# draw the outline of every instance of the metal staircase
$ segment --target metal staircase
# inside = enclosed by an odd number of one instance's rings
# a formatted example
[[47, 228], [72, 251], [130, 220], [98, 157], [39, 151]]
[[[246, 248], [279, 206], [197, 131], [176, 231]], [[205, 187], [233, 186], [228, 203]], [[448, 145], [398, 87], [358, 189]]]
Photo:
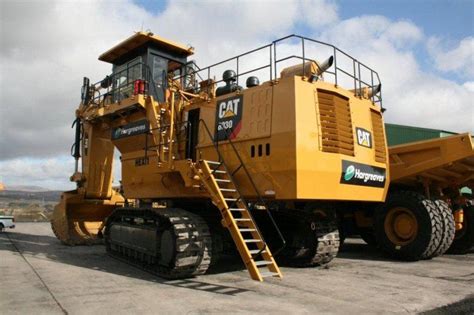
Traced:
[[247, 202], [243, 198], [238, 189], [231, 174], [224, 163], [214, 161], [202, 160], [200, 163], [200, 179], [202, 184], [210, 194], [212, 199], [219, 209], [223, 217], [222, 224], [229, 230], [231, 235], [243, 261], [247, 268], [252, 279], [262, 281], [266, 277], [275, 277], [282, 278], [282, 275], [265, 241], [249, 211]]

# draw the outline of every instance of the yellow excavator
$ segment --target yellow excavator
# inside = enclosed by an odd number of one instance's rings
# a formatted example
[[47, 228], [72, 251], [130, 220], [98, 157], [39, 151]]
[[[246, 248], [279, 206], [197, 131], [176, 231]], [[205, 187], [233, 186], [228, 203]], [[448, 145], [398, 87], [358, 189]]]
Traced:
[[[445, 234], [454, 234], [454, 215], [451, 209], [456, 204], [458, 229], [463, 227], [461, 209], [466, 209], [467, 201], [447, 193], [455, 186], [433, 185], [431, 180], [420, 181], [416, 172], [404, 172], [414, 160], [387, 148], [382, 113], [381, 84], [378, 73], [335, 46], [301, 36], [292, 35], [205, 68], [200, 68], [190, 58], [194, 50], [150, 33], [138, 32], [100, 56], [99, 60], [112, 64], [112, 74], [94, 84], [84, 77], [81, 103], [76, 111], [75, 138], [72, 153], [76, 161], [76, 171], [71, 177], [78, 189], [63, 193], [51, 220], [54, 233], [64, 243], [70, 245], [90, 244], [103, 241], [109, 254], [165, 278], [181, 278], [202, 274], [225, 252], [237, 250], [252, 279], [261, 281], [266, 277], [283, 277], [278, 265], [313, 266], [328, 264], [336, 255], [340, 245], [339, 229], [373, 236], [384, 249], [398, 258], [416, 260], [442, 254], [453, 241], [441, 242]], [[458, 172], [472, 174], [472, 142], [469, 135], [463, 135], [464, 157], [453, 152], [454, 160], [461, 160]], [[120, 154], [122, 175], [120, 187], [112, 188], [114, 154], [117, 150]], [[285, 55], [289, 47], [297, 47], [298, 53]], [[390, 185], [390, 176], [395, 176], [395, 185]], [[466, 177], [458, 185], [470, 181]]]

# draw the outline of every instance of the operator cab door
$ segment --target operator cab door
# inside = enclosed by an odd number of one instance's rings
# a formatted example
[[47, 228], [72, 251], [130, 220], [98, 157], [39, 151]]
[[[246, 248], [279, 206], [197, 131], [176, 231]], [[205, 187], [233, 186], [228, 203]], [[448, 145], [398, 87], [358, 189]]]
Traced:
[[168, 60], [160, 56], [151, 53], [151, 60], [150, 65], [151, 63], [152, 81], [153, 79], [152, 87], [150, 87], [150, 93], [160, 102], [164, 102], [166, 93], [165, 93], [167, 82]]
[[190, 159], [195, 162], [196, 160], [196, 147], [198, 143], [198, 137], [200, 117], [200, 108], [188, 111], [188, 124], [186, 148], [186, 159]]

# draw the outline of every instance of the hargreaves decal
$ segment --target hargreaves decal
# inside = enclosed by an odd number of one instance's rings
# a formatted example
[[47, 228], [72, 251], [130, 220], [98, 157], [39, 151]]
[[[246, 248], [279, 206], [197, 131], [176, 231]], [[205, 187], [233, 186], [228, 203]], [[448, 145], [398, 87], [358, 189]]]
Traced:
[[342, 184], [356, 185], [376, 187], [384, 187], [386, 179], [386, 171], [385, 169], [369, 165], [354, 162], [342, 160], [342, 172], [340, 182]]
[[240, 131], [241, 127], [241, 123], [243, 108], [243, 95], [233, 97], [218, 101], [216, 111], [216, 141], [219, 141], [229, 139], [233, 139], [237, 136]]
[[149, 131], [149, 124], [147, 120], [142, 120], [135, 122], [119, 127], [113, 129], [112, 134], [112, 140], [115, 140], [126, 137], [145, 133]]
[[368, 148], [372, 148], [372, 137], [371, 132], [362, 128], [356, 127], [356, 129], [357, 143], [361, 146], [367, 147]]

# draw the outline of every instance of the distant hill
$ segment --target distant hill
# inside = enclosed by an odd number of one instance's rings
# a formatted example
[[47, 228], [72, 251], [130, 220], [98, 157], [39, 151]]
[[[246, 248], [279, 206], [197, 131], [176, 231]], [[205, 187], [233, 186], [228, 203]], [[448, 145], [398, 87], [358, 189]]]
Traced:
[[7, 186], [4, 186], [4, 190], [10, 191], [29, 192], [45, 192], [50, 191], [50, 190], [43, 187], [30, 185], [11, 185]]
[[[57, 201], [60, 199], [61, 191], [52, 191], [48, 190], [36, 191], [12, 190], [9, 188], [15, 186], [11, 186], [6, 188], [8, 189], [0, 192], [0, 199], [31, 200]], [[28, 187], [27, 185], [22, 187]], [[34, 186], [30, 186], [31, 187], [35, 188]], [[41, 188], [40, 186], [36, 188]]]

